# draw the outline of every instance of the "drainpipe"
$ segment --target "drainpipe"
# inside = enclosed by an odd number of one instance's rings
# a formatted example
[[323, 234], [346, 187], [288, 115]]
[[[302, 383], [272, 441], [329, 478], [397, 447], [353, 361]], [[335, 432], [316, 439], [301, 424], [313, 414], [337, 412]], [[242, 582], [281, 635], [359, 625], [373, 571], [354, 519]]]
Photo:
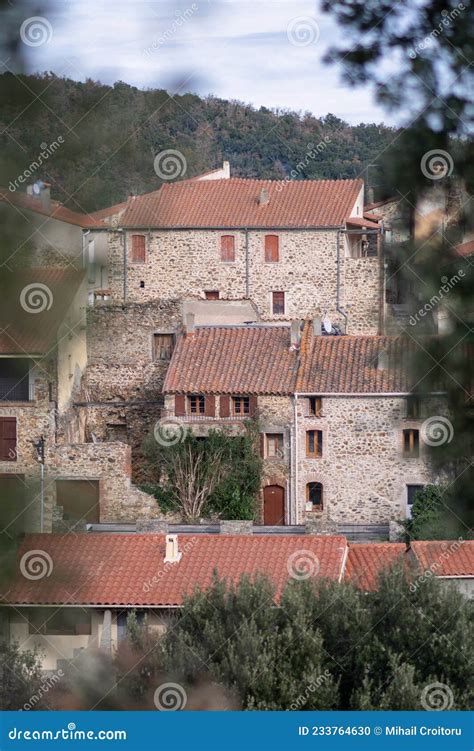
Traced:
[[126, 304], [127, 300], [127, 291], [128, 293], [127, 286], [128, 281], [127, 278], [127, 236], [126, 231], [122, 230], [118, 230], [123, 232], [123, 269], [124, 273], [123, 282], [123, 303]]
[[377, 239], [380, 268], [380, 292], [379, 296], [381, 308], [380, 313], [380, 334], [385, 334], [386, 320], [386, 276], [385, 253], [385, 242], [384, 238], [385, 234], [385, 230], [383, 220], [381, 223], [381, 232]]
[[246, 272], [245, 270], [246, 276], [246, 298], [249, 299], [250, 297], [250, 289], [249, 266], [249, 238], [248, 229], [246, 226], [245, 230], [245, 256]]
[[298, 463], [299, 459], [298, 448], [298, 396], [295, 392], [294, 397], [294, 455], [293, 459], [294, 463], [294, 495], [292, 505], [294, 509], [294, 523], [298, 524]]
[[347, 314], [340, 305], [340, 262], [341, 264], [340, 255], [340, 237], [344, 230], [338, 229], [336, 237], [336, 248], [337, 254], [336, 267], [337, 265], [336, 274], [336, 309], [343, 317], [345, 322], [344, 325], [344, 333], [347, 333], [347, 324], [348, 316]]
[[83, 262], [83, 268], [86, 268], [88, 264], [88, 258], [86, 261], [86, 242], [87, 238], [91, 231], [92, 230], [83, 230], [82, 239]]

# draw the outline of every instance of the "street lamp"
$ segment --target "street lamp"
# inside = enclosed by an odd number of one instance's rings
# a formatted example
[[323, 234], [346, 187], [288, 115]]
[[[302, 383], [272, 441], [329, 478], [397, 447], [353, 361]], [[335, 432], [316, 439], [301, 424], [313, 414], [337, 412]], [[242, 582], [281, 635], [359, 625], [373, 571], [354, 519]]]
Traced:
[[42, 434], [37, 441], [33, 441], [33, 445], [36, 451], [36, 458], [40, 466], [40, 532], [43, 532], [44, 522], [44, 474], [45, 452], [45, 440]]

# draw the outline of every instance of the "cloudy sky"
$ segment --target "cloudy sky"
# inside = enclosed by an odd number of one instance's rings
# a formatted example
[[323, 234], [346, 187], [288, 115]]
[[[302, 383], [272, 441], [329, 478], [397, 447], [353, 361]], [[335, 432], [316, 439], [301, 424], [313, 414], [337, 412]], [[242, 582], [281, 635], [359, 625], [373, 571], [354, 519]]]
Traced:
[[[79, 80], [90, 78], [109, 84], [122, 80], [141, 88], [152, 87], [208, 94], [269, 107], [311, 112], [319, 116], [331, 112], [352, 123], [394, 121], [376, 105], [369, 87], [353, 89], [342, 83], [340, 67], [323, 65], [322, 59], [328, 48], [337, 43], [341, 33], [331, 18], [319, 12], [317, 0], [138, 0], [50, 0], [42, 12], [48, 24], [43, 43], [27, 45], [29, 71], [50, 71]], [[38, 5], [31, 3], [31, 13], [36, 16]], [[27, 24], [23, 34], [29, 34]]]

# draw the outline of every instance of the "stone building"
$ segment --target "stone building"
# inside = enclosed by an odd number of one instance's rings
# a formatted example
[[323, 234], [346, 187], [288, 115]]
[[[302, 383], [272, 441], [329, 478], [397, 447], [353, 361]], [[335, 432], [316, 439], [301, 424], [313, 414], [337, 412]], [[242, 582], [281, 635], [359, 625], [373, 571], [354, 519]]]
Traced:
[[165, 382], [165, 420], [172, 420], [203, 437], [213, 427], [227, 427], [238, 431], [245, 419], [257, 418], [261, 435], [260, 449], [264, 464], [260, 503], [256, 513], [257, 522], [268, 524], [300, 524], [306, 521], [346, 523], [383, 523], [409, 515], [414, 494], [420, 487], [438, 479], [424, 444], [422, 426], [429, 417], [442, 418], [447, 413], [441, 397], [434, 395], [421, 403], [411, 395], [408, 381], [410, 346], [395, 337], [337, 336], [322, 334], [320, 319], [299, 324], [259, 324], [213, 327], [188, 325], [177, 341]]

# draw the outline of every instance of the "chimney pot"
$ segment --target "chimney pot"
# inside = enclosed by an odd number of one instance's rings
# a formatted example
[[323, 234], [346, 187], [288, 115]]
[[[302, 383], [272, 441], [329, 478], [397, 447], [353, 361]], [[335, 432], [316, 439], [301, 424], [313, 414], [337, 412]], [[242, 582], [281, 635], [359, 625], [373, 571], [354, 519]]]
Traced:
[[316, 336], [321, 336], [322, 334], [322, 324], [321, 317], [314, 317], [313, 320], [313, 335]]
[[262, 187], [259, 195], [258, 202], [261, 205], [265, 205], [269, 203], [269, 193], [267, 188], [263, 187]]
[[290, 345], [292, 349], [297, 349], [300, 345], [301, 335], [300, 320], [295, 320], [291, 322], [290, 335]]
[[185, 316], [185, 331], [186, 335], [190, 335], [194, 334], [195, 330], [195, 314], [192, 312], [188, 312]]
[[178, 534], [166, 534], [166, 545], [164, 563], [177, 563], [181, 558], [183, 554], [179, 551], [178, 540]]

